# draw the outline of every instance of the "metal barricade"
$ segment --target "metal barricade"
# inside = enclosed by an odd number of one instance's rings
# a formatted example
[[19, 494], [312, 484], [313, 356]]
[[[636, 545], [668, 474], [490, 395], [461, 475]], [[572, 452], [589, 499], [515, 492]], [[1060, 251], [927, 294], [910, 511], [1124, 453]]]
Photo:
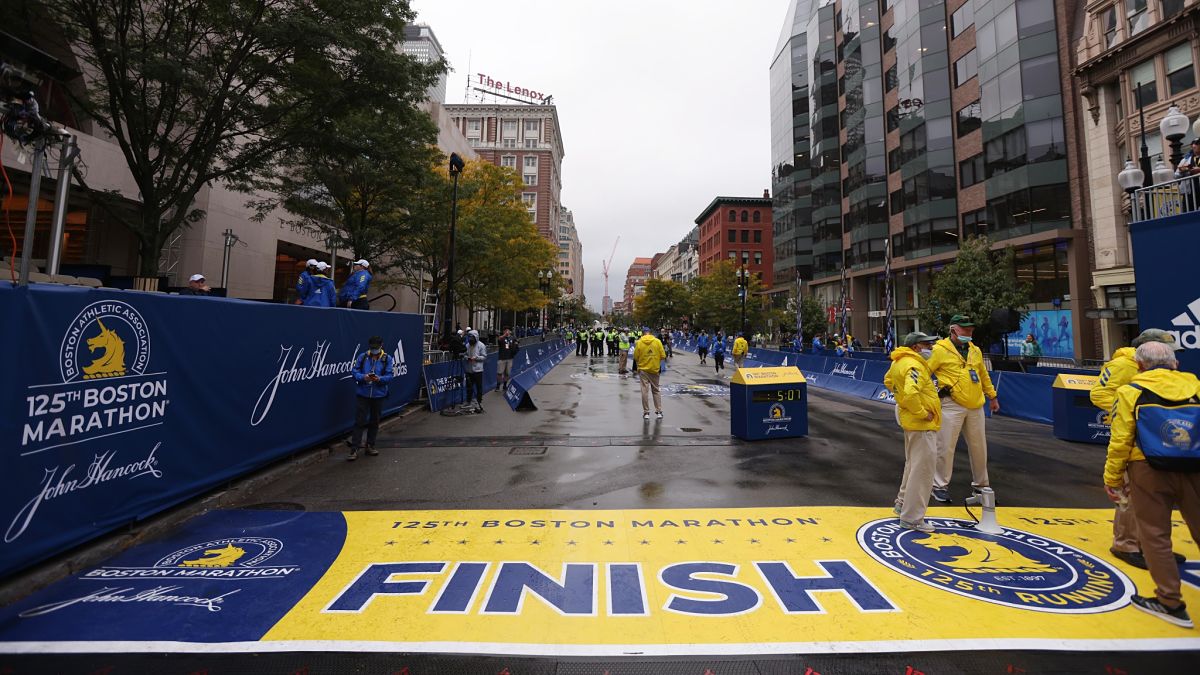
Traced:
[[1200, 203], [1197, 199], [1197, 192], [1200, 188], [1200, 175], [1173, 180], [1138, 189], [1130, 195], [1131, 201], [1132, 221], [1137, 222], [1173, 216], [1198, 210]]

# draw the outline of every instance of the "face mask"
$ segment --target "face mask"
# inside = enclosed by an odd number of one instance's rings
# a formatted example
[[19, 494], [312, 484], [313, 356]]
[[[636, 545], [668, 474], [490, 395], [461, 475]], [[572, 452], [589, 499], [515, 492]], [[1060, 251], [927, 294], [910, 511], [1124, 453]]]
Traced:
[[371, 348], [370, 350], [369, 348], [369, 353], [373, 356], [377, 356], [381, 354], [382, 350], [381, 348]]
[[965, 335], [958, 335], [957, 337], [958, 341], [964, 343], [968, 343], [972, 342], [972, 337]]
[[922, 357], [928, 360], [932, 357], [932, 349], [920, 349], [920, 353]]

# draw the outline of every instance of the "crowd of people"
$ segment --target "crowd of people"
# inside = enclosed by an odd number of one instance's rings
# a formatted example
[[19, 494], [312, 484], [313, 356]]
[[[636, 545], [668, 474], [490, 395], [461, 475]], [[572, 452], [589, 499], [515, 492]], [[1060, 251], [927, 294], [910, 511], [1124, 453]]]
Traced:
[[372, 279], [369, 262], [363, 258], [350, 263], [351, 271], [340, 291], [336, 287], [330, 275], [331, 265], [323, 261], [309, 259], [306, 264], [306, 269], [300, 273], [296, 286], [297, 298], [295, 304], [307, 306], [326, 307], [343, 307], [355, 309], [369, 309], [368, 291]]

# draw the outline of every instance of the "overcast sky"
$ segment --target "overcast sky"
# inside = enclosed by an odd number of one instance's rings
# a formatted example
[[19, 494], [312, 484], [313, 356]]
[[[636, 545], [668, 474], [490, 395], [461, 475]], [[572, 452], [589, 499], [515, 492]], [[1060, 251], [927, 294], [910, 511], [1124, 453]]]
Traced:
[[723, 0], [615, 0], [582, 3], [577, 0], [411, 0], [420, 22], [431, 25], [453, 69], [448, 82], [447, 103], [463, 102], [468, 75], [480, 73], [553, 96], [561, 124], [565, 153], [562, 170], [562, 204], [573, 211], [583, 246], [586, 296], [590, 305], [599, 311], [603, 293], [602, 264], [621, 235], [611, 269], [610, 295], [620, 301], [626, 271], [633, 258], [662, 252], [685, 236], [704, 207], [717, 195], [760, 196], [770, 185], [770, 155], [768, 70], [787, 7], [787, 0], [756, 0], [740, 3]]

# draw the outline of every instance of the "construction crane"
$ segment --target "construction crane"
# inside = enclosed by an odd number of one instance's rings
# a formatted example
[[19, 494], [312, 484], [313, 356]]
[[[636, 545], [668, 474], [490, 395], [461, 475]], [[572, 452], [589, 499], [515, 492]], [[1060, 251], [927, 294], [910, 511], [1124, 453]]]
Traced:
[[608, 260], [602, 262], [602, 272], [604, 280], [604, 294], [602, 302], [602, 314], [606, 314], [611, 313], [611, 299], [609, 293], [609, 272], [615, 252], [621, 236], [618, 235], [614, 244]]

